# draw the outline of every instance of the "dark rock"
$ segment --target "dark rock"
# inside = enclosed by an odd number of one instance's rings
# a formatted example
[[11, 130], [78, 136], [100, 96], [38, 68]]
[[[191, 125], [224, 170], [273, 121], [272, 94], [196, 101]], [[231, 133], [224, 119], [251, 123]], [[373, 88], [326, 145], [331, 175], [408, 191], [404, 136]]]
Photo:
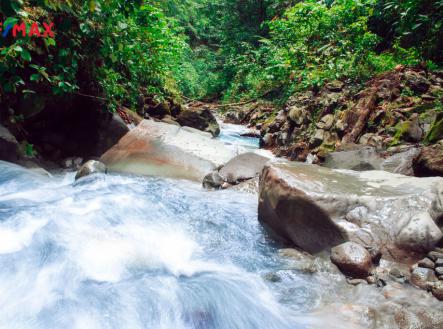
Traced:
[[191, 127], [196, 129], [211, 133], [213, 137], [217, 137], [220, 133], [220, 128], [215, 117], [209, 109], [203, 108], [198, 108], [196, 109], [190, 109], [182, 111], [177, 117], [177, 121], [180, 125], [185, 126]]
[[106, 173], [107, 170], [105, 165], [102, 163], [98, 161], [90, 160], [83, 165], [77, 173], [75, 177], [75, 180], [77, 180], [84, 177], [95, 174]]
[[259, 175], [262, 171], [265, 165], [270, 159], [253, 153], [246, 153], [238, 156], [228, 162], [219, 172], [219, 173], [223, 180], [231, 184], [238, 184], [238, 183], [255, 177]]
[[433, 269], [435, 268], [435, 264], [434, 263], [431, 259], [427, 258], [424, 258], [417, 263], [418, 267]]
[[372, 261], [371, 257], [369, 253], [365, 248], [358, 244], [353, 242], [347, 242], [333, 248], [331, 252], [331, 260], [334, 264], [338, 266], [341, 271], [346, 275], [356, 278], [365, 278], [369, 275], [372, 268]]
[[216, 189], [222, 188], [222, 187], [225, 182], [223, 178], [224, 177], [221, 177], [218, 171], [215, 171], [205, 176], [203, 182], [203, 187], [209, 189], [213, 188]]
[[343, 87], [344, 87], [344, 83], [340, 81], [336, 80], [335, 80], [331, 82], [326, 84], [326, 88], [330, 91], [334, 92], [338, 92], [342, 91]]
[[434, 143], [438, 141], [443, 138], [443, 112], [438, 112], [435, 120], [432, 124], [426, 137], [426, 141], [429, 143]]
[[438, 259], [443, 258], [443, 253], [441, 252], [436, 251], [432, 251], [428, 253], [427, 256], [430, 259], [434, 262], [436, 262]]
[[344, 237], [340, 229], [331, 219], [327, 213], [312, 200], [296, 185], [292, 183], [291, 176], [291, 168], [275, 166], [267, 166], [263, 171], [260, 180], [260, 191], [258, 215], [259, 221], [269, 230], [271, 234], [277, 238], [291, 243], [310, 253], [317, 253], [341, 243], [344, 241]]
[[115, 113], [110, 116], [102, 120], [98, 129], [98, 139], [96, 147], [94, 153], [100, 156], [105, 152], [116, 144], [117, 144], [119, 140], [129, 132], [129, 128], [126, 124], [118, 114]]
[[425, 77], [421, 75], [416, 72], [409, 71], [405, 73], [405, 77], [407, 86], [413, 91], [421, 94], [425, 93], [429, 90], [430, 86], [430, 83]]
[[425, 290], [429, 290], [432, 287], [433, 283], [437, 281], [437, 279], [435, 275], [433, 270], [427, 268], [423, 268], [419, 267], [413, 270], [411, 274], [411, 283], [420, 288]]
[[443, 145], [437, 145], [426, 147], [422, 149], [421, 153], [414, 163], [413, 166], [414, 172], [416, 176], [421, 177], [443, 176]]
[[19, 145], [16, 139], [4, 126], [0, 125], [0, 160], [11, 162], [16, 162], [21, 158], [20, 149]]

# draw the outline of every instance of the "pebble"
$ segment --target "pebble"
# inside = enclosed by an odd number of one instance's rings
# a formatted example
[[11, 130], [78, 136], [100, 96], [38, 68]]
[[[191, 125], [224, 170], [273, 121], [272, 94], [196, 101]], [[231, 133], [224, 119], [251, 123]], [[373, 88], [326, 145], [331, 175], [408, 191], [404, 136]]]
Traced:
[[435, 270], [436, 274], [439, 276], [443, 275], [443, 267], [437, 267]]
[[424, 268], [434, 269], [435, 265], [433, 261], [432, 260], [428, 258], [424, 258], [418, 262], [418, 266]]
[[431, 260], [435, 262], [436, 261], [441, 258], [443, 258], [443, 253], [441, 252], [436, 251], [432, 251], [428, 253], [427, 257], [431, 259]]
[[443, 258], [438, 258], [435, 263], [435, 267], [443, 267]]

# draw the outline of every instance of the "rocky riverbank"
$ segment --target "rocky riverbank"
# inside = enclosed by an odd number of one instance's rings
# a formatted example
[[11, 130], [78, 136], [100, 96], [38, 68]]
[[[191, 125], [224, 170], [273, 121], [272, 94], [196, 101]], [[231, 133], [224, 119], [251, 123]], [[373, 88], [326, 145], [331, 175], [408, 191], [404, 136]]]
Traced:
[[[271, 149], [276, 155], [296, 161], [319, 163], [326, 161], [332, 152], [353, 150], [359, 152], [364, 147], [369, 148], [379, 157], [375, 166], [373, 159], [356, 164], [355, 169], [381, 169], [381, 163], [387, 158], [395, 154], [415, 149], [406, 154], [405, 164], [399, 173], [421, 176], [443, 175], [443, 128], [442, 123], [443, 73], [430, 73], [420, 68], [410, 68], [399, 66], [395, 70], [376, 77], [363, 86], [337, 81], [333, 81], [320, 90], [312, 90], [294, 94], [281, 109], [267, 103], [255, 103], [230, 109], [225, 113], [226, 121], [245, 124], [260, 131], [264, 148]], [[335, 168], [341, 168], [346, 164], [338, 163]], [[401, 160], [404, 156], [397, 156], [397, 161]]]

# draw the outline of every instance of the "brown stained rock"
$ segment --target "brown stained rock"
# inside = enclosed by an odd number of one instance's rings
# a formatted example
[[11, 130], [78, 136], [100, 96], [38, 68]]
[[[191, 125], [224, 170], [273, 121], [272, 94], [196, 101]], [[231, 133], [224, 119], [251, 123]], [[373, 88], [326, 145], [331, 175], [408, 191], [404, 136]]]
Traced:
[[362, 246], [356, 243], [352, 242], [347, 242], [331, 249], [331, 260], [334, 264], [338, 266], [342, 273], [348, 276], [355, 278], [365, 278], [369, 276], [372, 268], [372, 260], [370, 255], [368, 251]]

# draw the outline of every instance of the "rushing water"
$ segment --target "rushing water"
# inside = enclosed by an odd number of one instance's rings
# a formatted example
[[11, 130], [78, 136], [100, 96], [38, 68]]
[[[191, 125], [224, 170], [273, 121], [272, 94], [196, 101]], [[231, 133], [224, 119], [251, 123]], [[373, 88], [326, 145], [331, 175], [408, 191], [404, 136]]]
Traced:
[[[234, 191], [205, 191], [196, 183], [156, 178], [114, 175], [97, 175], [74, 182], [74, 172], [62, 173], [49, 178], [11, 164], [0, 162], [0, 328], [79, 329], [97, 329], [101, 328], [136, 329], [140, 328], [159, 329], [287, 329], [308, 328], [311, 321], [303, 315], [315, 308], [325, 296], [334, 294], [329, 277], [314, 277], [290, 270], [257, 222], [257, 197]], [[271, 272], [279, 274], [279, 282], [270, 282], [263, 278]], [[350, 328], [349, 324], [331, 323], [326, 328]]]

